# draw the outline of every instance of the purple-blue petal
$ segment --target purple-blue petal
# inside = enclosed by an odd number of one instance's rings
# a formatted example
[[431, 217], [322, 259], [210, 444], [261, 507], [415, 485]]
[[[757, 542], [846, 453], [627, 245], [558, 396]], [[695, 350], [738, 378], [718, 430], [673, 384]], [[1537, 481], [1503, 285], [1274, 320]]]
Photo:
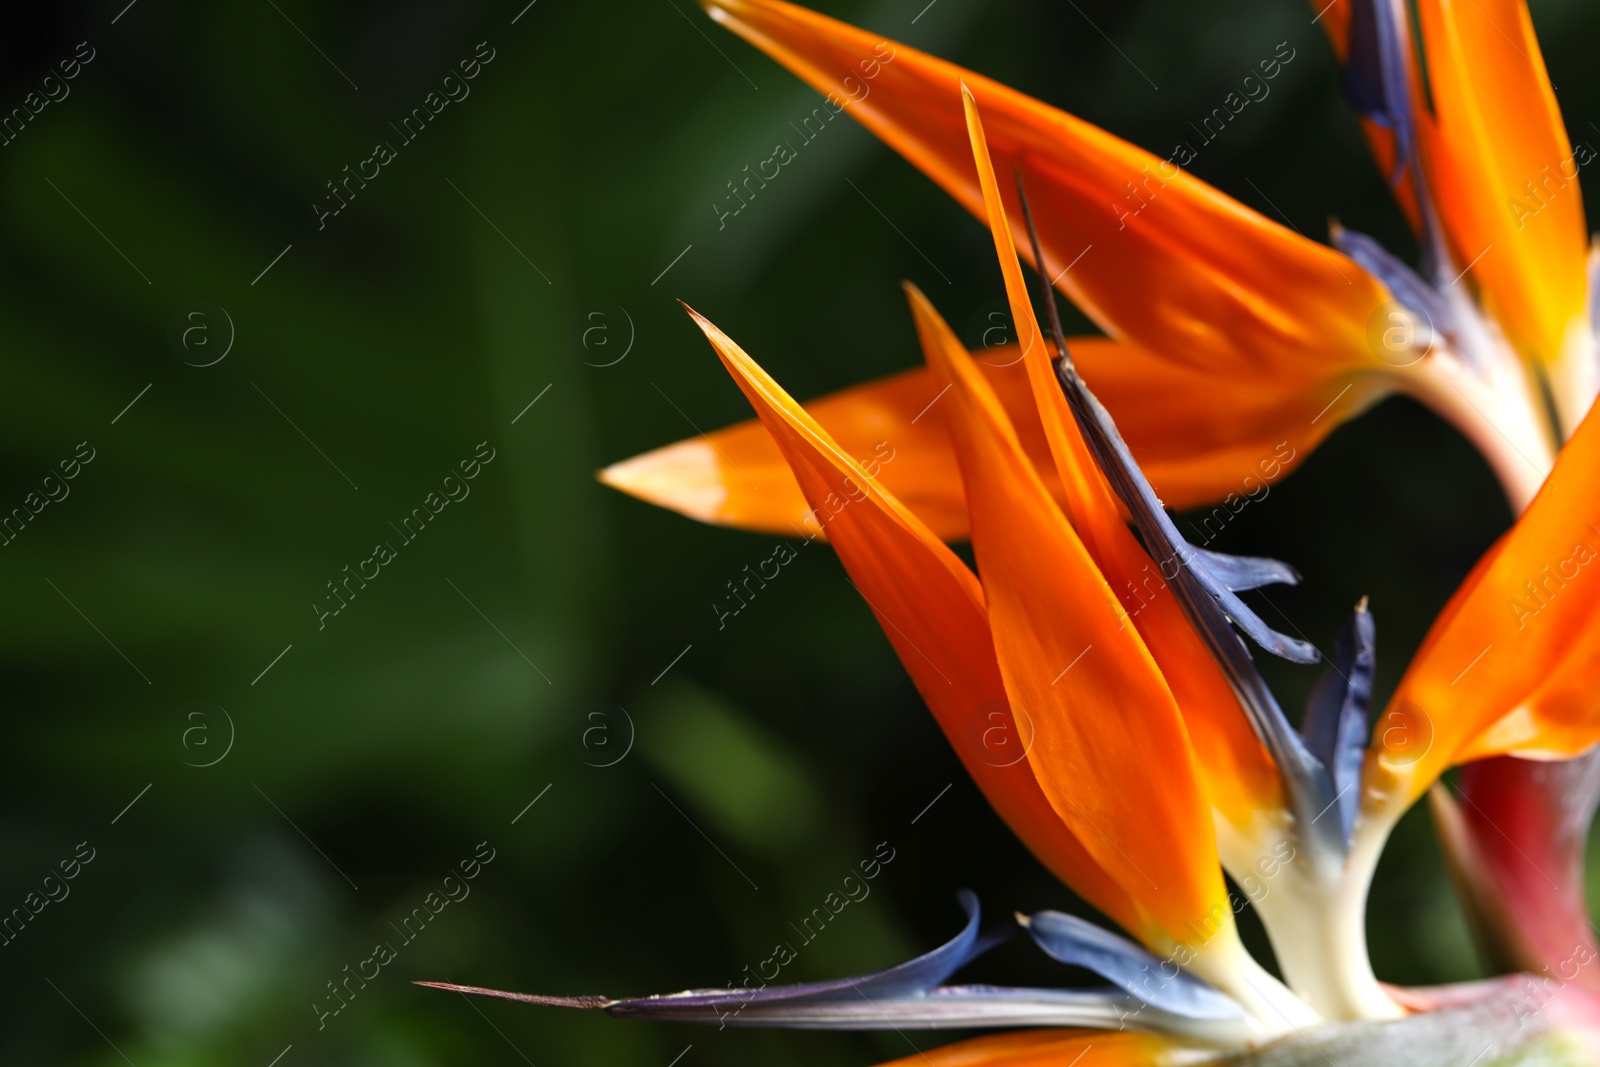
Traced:
[[1042, 911], [1029, 917], [1025, 926], [1036, 944], [1049, 955], [1061, 962], [1091, 970], [1127, 993], [1154, 1008], [1190, 1019], [1241, 1019], [1245, 1013], [1237, 1002], [1170, 960], [1161, 959], [1135, 943], [1080, 918], [1056, 911]]
[[1251, 590], [1274, 584], [1298, 585], [1301, 577], [1296, 569], [1286, 563], [1271, 558], [1234, 555], [1197, 548], [1195, 550], [1208, 570], [1231, 591], [1238, 592]]
[[1332, 772], [1341, 830], [1348, 842], [1359, 807], [1361, 774], [1368, 733], [1368, 714], [1375, 664], [1375, 623], [1363, 600], [1340, 631], [1334, 655], [1309, 698], [1302, 730], [1308, 749]]

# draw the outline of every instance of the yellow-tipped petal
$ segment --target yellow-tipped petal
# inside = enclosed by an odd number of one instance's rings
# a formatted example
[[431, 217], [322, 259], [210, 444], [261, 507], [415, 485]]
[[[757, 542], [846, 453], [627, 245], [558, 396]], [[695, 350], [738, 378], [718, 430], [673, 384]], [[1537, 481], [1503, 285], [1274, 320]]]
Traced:
[[[949, 442], [940, 394], [942, 387], [923, 366], [808, 402], [804, 408], [840, 446], [946, 542], [967, 539], [967, 511], [961, 480]], [[708, 523], [792, 535], [807, 529], [810, 507], [774, 442], [757, 419], [701, 435], [614, 464], [599, 473], [602, 482], [641, 499]], [[1028, 379], [1012, 347], [986, 352], [985, 373], [1010, 410], [1024, 410], [1033, 404]], [[1031, 456], [1046, 461], [1050, 452], [1037, 425], [1023, 437]], [[1052, 472], [1046, 480], [1060, 491]]]
[[[1067, 340], [1082, 373], [1117, 419], [1120, 429], [1161, 498], [1174, 508], [1186, 509], [1249, 496], [1254, 500], [1301, 462], [1337, 425], [1384, 395], [1379, 380], [1358, 374], [1348, 392], [1337, 380], [1290, 398], [1274, 387], [1230, 386], [1226, 405], [1195, 401], [1216, 388], [1216, 376], [1103, 337], [1075, 336]], [[806, 402], [806, 410], [945, 542], [968, 538], [967, 509], [938, 396], [942, 387], [923, 366]], [[601, 481], [632, 496], [707, 523], [790, 535], [802, 528], [809, 506], [772, 442], [754, 419], [626, 459], [600, 471]], [[1008, 346], [976, 352], [988, 378], [1014, 422], [1025, 449], [1058, 499], [1064, 499], [1042, 430], [1026, 416], [1035, 402], [1018, 347]]]
[[832, 545], [973, 779], [1013, 830], [1057, 876], [1133, 934], [1148, 939], [1154, 931], [1141, 906], [1101, 869], [1048, 802], [1023, 752], [1028, 726], [1014, 721], [991, 638], [981, 587], [963, 562], [853, 458], [729, 337], [694, 311], [690, 312], [755, 410], [829, 536]]
[[[597, 477], [605, 484], [650, 503], [666, 507], [703, 522], [769, 530], [774, 526], [753, 517], [749, 508], [763, 502], [788, 519], [798, 519], [807, 510], [791, 477], [782, 484], [770, 475], [777, 456], [768, 439], [766, 449], [739, 448], [761, 427], [753, 420], [711, 435], [686, 439], [619, 462], [601, 470]], [[747, 459], [744, 467], [755, 470], [770, 487], [763, 492], [758, 484], [746, 495], [735, 484], [742, 468], [722, 456], [732, 450]]]

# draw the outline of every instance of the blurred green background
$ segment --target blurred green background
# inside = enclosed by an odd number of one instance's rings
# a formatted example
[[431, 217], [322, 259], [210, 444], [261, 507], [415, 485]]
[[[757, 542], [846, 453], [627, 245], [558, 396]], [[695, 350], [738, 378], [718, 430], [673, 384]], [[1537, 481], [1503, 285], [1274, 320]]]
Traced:
[[[955, 932], [957, 888], [977, 889], [990, 912], [1078, 905], [1007, 835], [952, 758], [868, 613], [825, 548], [809, 551], [720, 632], [711, 604], [743, 567], [772, 554], [773, 538], [708, 528], [609, 492], [592, 479], [598, 466], [749, 414], [675, 298], [706, 312], [803, 398], [917, 362], [898, 279], [914, 279], [975, 343], [1002, 295], [985, 231], [852, 122], [835, 123], [722, 231], [712, 206], [818, 96], [680, 0], [341, 4], [114, 2], [14, 7], [1, 34], [4, 109], [19, 106], [63, 60], [94, 56], [0, 152], [1, 509], [20, 505], [84, 441], [96, 458], [1, 551], [6, 730], [0, 908], [12, 909], [84, 841], [95, 858], [0, 954], [0, 1062], [8, 1064], [645, 1064], [865, 1064], [914, 1051], [904, 1036], [741, 1032], [617, 1021], [419, 990], [410, 979], [451, 980], [534, 992], [636, 994], [736, 982], [883, 841], [896, 858], [785, 974], [818, 979], [895, 963]], [[1403, 250], [1410, 242], [1340, 98], [1328, 46], [1298, 1], [825, 0], [824, 10], [1000, 78], [1163, 153], [1282, 40], [1298, 58], [1195, 164], [1195, 172], [1270, 215], [1252, 182], [1310, 236], [1332, 215]], [[1477, 455], [1429, 414], [1396, 399], [1348, 427], [1224, 531], [1219, 547], [1287, 558], [1308, 581], [1261, 604], [1270, 621], [1326, 642], [1357, 597], [1372, 594], [1385, 696], [1439, 605], [1509, 517]], [[1372, 898], [1372, 948], [1380, 978], [1428, 983], [1478, 974], [1425, 817], [1413, 812], [1390, 849]], [[1534, 0], [1534, 13], [1574, 139], [1590, 138], [1600, 99], [1591, 56], [1600, 10], [1573, 0]], [[483, 443], [494, 460], [409, 544], [391, 529]], [[410, 144], [392, 128], [473, 54], [494, 57]], [[973, 968], [978, 979], [1064, 983], [1077, 977], [1012, 944]], [[494, 858], [411, 942], [395, 928], [474, 852]], [[322, 229], [314, 205], [381, 140], [398, 154]], [[382, 540], [399, 554], [335, 616], [327, 585]], [[400, 950], [335, 1016], [328, 989], [387, 940]], [[1299, 707], [1316, 672], [1268, 666], [1286, 706]]]

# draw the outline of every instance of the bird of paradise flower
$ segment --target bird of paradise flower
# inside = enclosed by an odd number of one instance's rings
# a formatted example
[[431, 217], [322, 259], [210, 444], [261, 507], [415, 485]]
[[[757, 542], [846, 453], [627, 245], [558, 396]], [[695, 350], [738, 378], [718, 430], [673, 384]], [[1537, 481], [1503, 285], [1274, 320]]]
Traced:
[[[1600, 1063], [1599, 955], [1582, 904], [1579, 858], [1600, 782], [1588, 751], [1600, 737], [1600, 567], [1600, 419], [1584, 417], [1600, 385], [1579, 197], [1541, 197], [1532, 182], [1572, 155], [1522, 0], [1416, 0], [1424, 68], [1405, 5], [1395, 0], [1336, 0], [1321, 12], [1369, 140], [1420, 240], [1416, 271], [1364, 236], [1335, 228], [1330, 249], [1281, 228], [1185, 173], [1161, 172], [1162, 191], [1131, 221], [1106, 208], [1156, 157], [994, 82], [903, 46], [854, 115], [989, 223], [1021, 346], [1010, 366], [975, 360], [919, 291], [906, 287], [927, 367], [801, 407], [727, 335], [690, 311], [760, 419], [609, 467], [609, 484], [708, 521], [779, 531], [839, 498], [823, 529], [936, 718], [993, 807], [1043, 863], [1139, 943], [1062, 913], [1042, 912], [985, 935], [970, 894], [964, 930], [941, 948], [887, 971], [833, 982], [624, 999], [543, 997], [448, 985], [461, 991], [673, 1021], [822, 1028], [1031, 1027], [918, 1055], [940, 1064], [1394, 1063]], [[1269, 627], [1235, 594], [1299, 576], [1277, 561], [1223, 555], [1188, 544], [1163, 508], [1215, 500], [1240, 466], [1286, 438], [1308, 453], [1334, 426], [1394, 391], [1430, 404], [1480, 446], [1520, 515], [1442, 611], [1368, 740], [1375, 629], [1364, 599], [1355, 610], [1296, 731], [1257, 672], [1244, 640], [1294, 662], [1316, 662], [1316, 650]], [[1394, 823], [1430, 786], [1435, 814], [1482, 940], [1500, 962], [1544, 976], [1410, 991], [1378, 983], [1368, 962], [1363, 917], [1372, 870]], [[823, 91], [882, 39], [778, 0], [705, 0], [709, 12]], [[963, 965], [1019, 927], [1048, 955], [1103, 975], [1105, 990], [946, 985]], [[1255, 901], [1285, 978], [1272, 977], [1241, 945], [1222, 873], [1276, 885]], [[1027, 758], [997, 766], [967, 728], [975, 709], [997, 709]], [[1055, 312], [1052, 281], [1110, 336], [1065, 339]], [[911, 456], [871, 477], [856, 457], [891, 426]], [[1048, 331], [1033, 314], [1016, 241], [1044, 281]], [[1135, 612], [1119, 594], [1155, 566], [1167, 584]], [[759, 494], [728, 475], [753, 466], [772, 474]], [[970, 537], [981, 580], [944, 542]], [[1105, 251], [1080, 269], [1053, 271], [1089, 247]], [[1456, 797], [1434, 783], [1463, 763]], [[912, 426], [939, 399], [932, 433]]]

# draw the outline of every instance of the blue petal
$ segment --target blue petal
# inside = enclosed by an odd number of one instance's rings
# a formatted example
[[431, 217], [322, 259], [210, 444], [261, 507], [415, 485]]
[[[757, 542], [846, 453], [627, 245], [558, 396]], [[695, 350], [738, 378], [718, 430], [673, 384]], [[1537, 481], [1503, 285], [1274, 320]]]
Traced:
[[1291, 565], [1270, 558], [1232, 555], [1196, 548], [1206, 567], [1230, 590], [1235, 592], [1251, 590], [1272, 584], [1298, 585], [1302, 577]]
[[1405, 7], [1394, 0], [1352, 0], [1347, 59], [1342, 73], [1341, 86], [1346, 99], [1359, 114], [1395, 132], [1399, 143], [1393, 179], [1398, 184], [1401, 170], [1415, 157], [1414, 118], [1412, 114], [1408, 55], [1402, 31], [1407, 25]]
[[1169, 1013], [1195, 1019], [1218, 1019], [1243, 1018], [1243, 1010], [1237, 1002], [1169, 960], [1162, 960], [1135, 943], [1077, 917], [1054, 911], [1042, 911], [1024, 919], [1024, 924], [1037, 945], [1058, 961], [1092, 970], [1142, 1002]]
[[[1459, 332], [1454, 314], [1435, 288], [1409, 267], [1382, 247], [1375, 239], [1365, 234], [1349, 230], [1335, 223], [1329, 228], [1333, 245], [1354, 260], [1371, 275], [1386, 286], [1395, 299], [1420, 316], [1433, 331], [1455, 337]], [[1419, 352], [1427, 350], [1420, 337], [1416, 347]]]
[[1068, 359], [1058, 363], [1058, 375], [1077, 422], [1094, 457], [1120, 499], [1125, 503], [1151, 555], [1161, 561], [1164, 577], [1168, 561], [1178, 564], [1174, 586], [1192, 622], [1196, 612], [1233, 624], [1264, 649], [1292, 662], [1315, 663], [1321, 657], [1312, 645], [1273, 630], [1229, 589], [1225, 581], [1208, 565], [1211, 554], [1192, 546], [1175, 526], [1119, 433], [1110, 415], [1088, 389]]
[[1339, 633], [1335, 655], [1310, 695], [1302, 730], [1308, 748], [1332, 773], [1339, 812], [1340, 829], [1348, 842], [1359, 807], [1363, 757], [1368, 734], [1368, 713], [1375, 662], [1375, 624], [1364, 599]]
[[[679, 1015], [650, 1010], [651, 1018], [747, 1027], [779, 1027], [795, 1029], [858, 1030], [970, 1028], [1007, 1028], [1031, 1026], [1195, 1032], [1238, 1036], [1246, 1019], [1236, 1004], [1232, 1016], [1185, 1016], [1169, 1012], [1118, 991], [1024, 988], [971, 985], [940, 987], [921, 994], [889, 998], [858, 996], [853, 1000], [752, 1002], [746, 1006], [731, 1005], [719, 1016], [707, 1018], [704, 1007]], [[606, 1011], [619, 1017], [642, 1014], [622, 1002]]]
[[1424, 272], [1440, 286], [1450, 275], [1450, 254], [1444, 243], [1437, 209], [1418, 162], [1416, 124], [1410, 87], [1413, 74], [1413, 42], [1409, 9], [1404, 0], [1352, 0], [1348, 52], [1341, 79], [1344, 95], [1358, 113], [1395, 133], [1397, 149], [1390, 184], [1397, 186], [1409, 175], [1418, 205], [1422, 232], [1419, 241]]
[[[797, 993], [814, 999], [824, 997], [847, 998], [862, 992], [878, 998], [924, 992], [942, 983], [967, 963], [1012, 936], [1013, 931], [1005, 926], [983, 936], [979, 935], [980, 907], [976, 895], [969, 890], [958, 891], [958, 899], [967, 916], [967, 923], [960, 933], [942, 946], [914, 959], [883, 971], [859, 977], [792, 987]], [[815, 991], [810, 993], [799, 992], [808, 989]]]
[[[838, 1002], [855, 1003], [919, 996], [940, 985], [964, 965], [1014, 934], [1014, 928], [1005, 927], [985, 935], [979, 935], [980, 909], [975, 893], [963, 889], [957, 894], [968, 920], [956, 937], [928, 953], [885, 970], [854, 977], [821, 982], [767, 986], [797, 953], [790, 946], [788, 959], [778, 959], [778, 952], [753, 968], [746, 967], [744, 983], [721, 988], [693, 989], [671, 994], [625, 999], [598, 997], [555, 998], [506, 995], [510, 998], [555, 1006], [601, 1008], [613, 1014], [662, 1017], [686, 1021], [716, 1021], [703, 1016], [724, 1015], [733, 1009], [748, 1013], [755, 1005], [819, 1005]], [[772, 1006], [771, 1017], [785, 1016], [785, 1011]], [[766, 965], [772, 964], [772, 975], [765, 974]], [[493, 996], [494, 991], [473, 990]]]
[[[957, 895], [968, 919], [962, 931], [937, 949], [891, 968], [859, 976], [821, 982], [770, 986], [763, 984], [752, 990], [747, 984], [719, 989], [698, 990], [617, 1003], [641, 1006], [669, 999], [676, 1005], [748, 1005], [752, 1003], [854, 1001], [866, 995], [876, 999], [920, 994], [940, 985], [964, 965], [1012, 935], [1012, 928], [1003, 928], [986, 936], [979, 936], [980, 908], [975, 894], [965, 889]], [[751, 973], [749, 977], [761, 981], [767, 976]]]
[[724, 1000], [710, 1005], [697, 997], [701, 990], [656, 997], [618, 1000], [602, 997], [550, 997], [445, 983], [417, 982], [431, 988], [543, 1006], [601, 1010], [618, 1017], [718, 1026], [832, 1030], [872, 1030], [1013, 1028], [1026, 1026], [1177, 1033], [1205, 1038], [1221, 1044], [1236, 1044], [1253, 1036], [1254, 1030], [1246, 1017], [1192, 1018], [1168, 1012], [1119, 991], [984, 986], [943, 986], [915, 995], [870, 998], [862, 994], [853, 1000]]
[[1342, 856], [1347, 844], [1332, 822], [1317, 825], [1317, 816], [1333, 802], [1335, 794], [1327, 768], [1305, 748], [1302, 738], [1290, 725], [1233, 627], [1237, 626], [1263, 647], [1295, 662], [1314, 663], [1320, 657], [1313, 646], [1273, 631], [1229, 591], [1198, 550], [1184, 539], [1165, 512], [1108, 413], [1078, 375], [1059, 333], [1056, 340], [1065, 356], [1057, 362], [1057, 376], [1085, 440], [1103, 473], [1130, 513], [1151, 554], [1164, 562], [1173, 559], [1181, 564], [1170, 584], [1187, 618], [1217, 660], [1253, 728], [1279, 770], [1291, 808], [1304, 832], [1303, 842], [1312, 849]]
[[[842, 1030], [973, 1028], [1040, 1026], [1177, 1032], [1225, 1042], [1243, 1040], [1250, 1026], [1237, 1004], [1189, 976], [1152, 992], [1141, 985], [1145, 1000], [1119, 989], [1050, 989], [941, 984], [957, 969], [1015, 932], [1012, 927], [980, 936], [978, 903], [972, 893], [959, 894], [969, 919], [960, 934], [936, 950], [884, 971], [835, 981], [777, 986], [730, 985], [719, 989], [693, 989], [671, 994], [621, 999], [599, 996], [554, 997], [435, 982], [416, 984], [464, 994], [490, 997], [544, 1006], [604, 1011], [615, 1016], [707, 1025]], [[1100, 972], [1122, 975], [1124, 988], [1132, 970], [1111, 963], [1120, 939], [1103, 932]], [[1046, 930], [1054, 929], [1053, 913], [1040, 913]]]
[[1127, 508], [1150, 554], [1160, 560], [1164, 577], [1168, 561], [1177, 561], [1176, 575], [1170, 581], [1180, 607], [1219, 665], [1252, 727], [1278, 768], [1290, 810], [1303, 830], [1302, 843], [1313, 853], [1343, 855], [1348, 844], [1331, 823], [1319, 829], [1315, 817], [1333, 801], [1334, 793], [1328, 769], [1307, 750], [1300, 735], [1290, 725], [1233, 627], [1237, 626], [1263, 647], [1295, 662], [1316, 662], [1319, 657], [1315, 647], [1274, 631], [1248, 609], [1207, 564], [1207, 557], [1184, 539], [1166, 513], [1108, 413], [1078, 375], [1065, 342], [1055, 298], [1019, 171], [1018, 192], [1032, 245], [1053, 340], [1058, 352], [1056, 375], [1078, 427], [1100, 470]]
[[[1061, 990], [957, 985], [903, 996], [870, 996], [861, 991], [850, 999], [731, 999], [710, 1007], [685, 994], [616, 1002], [603, 1009], [616, 1016], [740, 1027], [776, 1027], [798, 1029], [859, 1030], [1013, 1027], [1021, 1025], [1111, 1028], [1125, 1018], [1138, 1018], [1142, 1004], [1133, 998], [1106, 990]], [[1152, 1013], [1146, 1025], [1159, 1025], [1162, 1016]]]

